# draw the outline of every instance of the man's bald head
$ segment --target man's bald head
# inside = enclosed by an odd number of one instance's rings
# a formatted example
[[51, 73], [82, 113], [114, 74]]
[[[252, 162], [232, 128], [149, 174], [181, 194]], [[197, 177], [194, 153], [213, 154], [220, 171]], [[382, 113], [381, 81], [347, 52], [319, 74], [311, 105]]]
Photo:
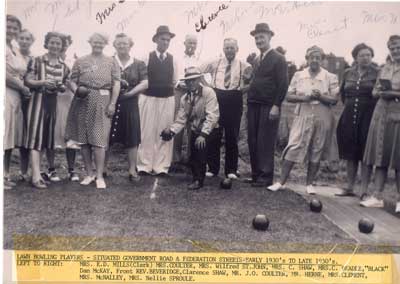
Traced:
[[228, 38], [224, 39], [223, 49], [225, 56], [226, 57], [228, 61], [232, 61], [235, 57], [237, 53], [239, 48], [238, 46], [238, 42], [236, 39], [232, 38]]
[[190, 56], [193, 56], [196, 50], [197, 46], [197, 36], [192, 34], [187, 34], [185, 37], [184, 46], [185, 44], [185, 53]]

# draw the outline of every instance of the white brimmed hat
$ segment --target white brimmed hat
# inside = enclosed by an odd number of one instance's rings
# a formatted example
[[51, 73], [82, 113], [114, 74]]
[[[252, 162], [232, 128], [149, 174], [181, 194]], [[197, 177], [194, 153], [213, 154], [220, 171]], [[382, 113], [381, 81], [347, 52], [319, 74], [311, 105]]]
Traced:
[[197, 67], [189, 67], [185, 69], [185, 77], [180, 80], [184, 81], [182, 80], [188, 80], [198, 78], [203, 76], [203, 75]]

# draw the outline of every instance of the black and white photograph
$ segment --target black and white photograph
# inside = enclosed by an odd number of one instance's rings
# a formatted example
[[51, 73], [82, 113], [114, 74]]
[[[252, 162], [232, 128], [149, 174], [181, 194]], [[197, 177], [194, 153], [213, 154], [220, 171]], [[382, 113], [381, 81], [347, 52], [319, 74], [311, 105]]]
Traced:
[[112, 0], [6, 0], [4, 18], [4, 86], [2, 90], [3, 184], [3, 225], [4, 283], [14, 283], [7, 262], [13, 251], [192, 252], [207, 253], [400, 254], [400, 2], [339, 1], [187, 1]]

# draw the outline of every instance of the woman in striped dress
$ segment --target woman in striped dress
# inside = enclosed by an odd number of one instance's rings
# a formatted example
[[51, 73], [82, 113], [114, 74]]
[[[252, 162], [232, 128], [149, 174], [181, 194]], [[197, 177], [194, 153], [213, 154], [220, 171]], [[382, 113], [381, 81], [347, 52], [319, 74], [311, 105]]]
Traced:
[[47, 187], [40, 173], [40, 161], [41, 151], [46, 149], [48, 156], [54, 155], [55, 143], [54, 131], [57, 114], [56, 110], [57, 102], [57, 94], [65, 91], [65, 82], [69, 74], [69, 69], [60, 58], [60, 53], [65, 45], [65, 37], [61, 34], [54, 32], [46, 33], [44, 47], [49, 51], [45, 55], [37, 57], [29, 62], [27, 74], [24, 83], [34, 91], [28, 107], [27, 132], [25, 146], [31, 150], [32, 170], [32, 182], [33, 186], [40, 189]]

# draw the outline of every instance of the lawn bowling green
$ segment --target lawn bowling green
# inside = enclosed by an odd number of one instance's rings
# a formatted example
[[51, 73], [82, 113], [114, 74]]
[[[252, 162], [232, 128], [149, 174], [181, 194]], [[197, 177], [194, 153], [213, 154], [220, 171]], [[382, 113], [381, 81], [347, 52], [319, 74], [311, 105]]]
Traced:
[[[104, 191], [98, 191], [94, 186], [83, 187], [76, 183], [62, 182], [50, 185], [48, 189], [38, 191], [31, 188], [28, 184], [20, 183], [17, 189], [6, 191], [4, 197], [5, 249], [73, 250], [171, 251], [198, 251], [202, 252], [231, 251], [266, 252], [352, 252], [356, 247], [359, 252], [399, 252], [400, 219], [379, 209], [367, 209], [359, 207], [355, 198], [333, 198], [334, 189], [317, 187], [318, 194], [312, 198], [320, 199], [324, 207], [320, 214], [312, 212], [309, 206], [310, 197], [306, 195], [302, 187], [289, 185], [290, 190], [271, 192], [261, 188], [254, 188], [238, 181], [233, 181], [231, 190], [220, 189], [221, 178], [206, 179], [204, 188], [195, 192], [187, 190], [186, 186], [191, 180], [190, 176], [183, 174], [174, 175], [169, 178], [158, 178], [146, 176], [135, 186], [128, 182], [125, 172], [114, 171], [108, 181], [112, 186]], [[369, 234], [363, 234], [358, 231], [358, 221], [363, 217], [367, 217], [375, 222], [375, 230]], [[253, 218], [260, 214], [265, 215], [270, 223], [267, 231], [255, 230], [252, 225]]]

